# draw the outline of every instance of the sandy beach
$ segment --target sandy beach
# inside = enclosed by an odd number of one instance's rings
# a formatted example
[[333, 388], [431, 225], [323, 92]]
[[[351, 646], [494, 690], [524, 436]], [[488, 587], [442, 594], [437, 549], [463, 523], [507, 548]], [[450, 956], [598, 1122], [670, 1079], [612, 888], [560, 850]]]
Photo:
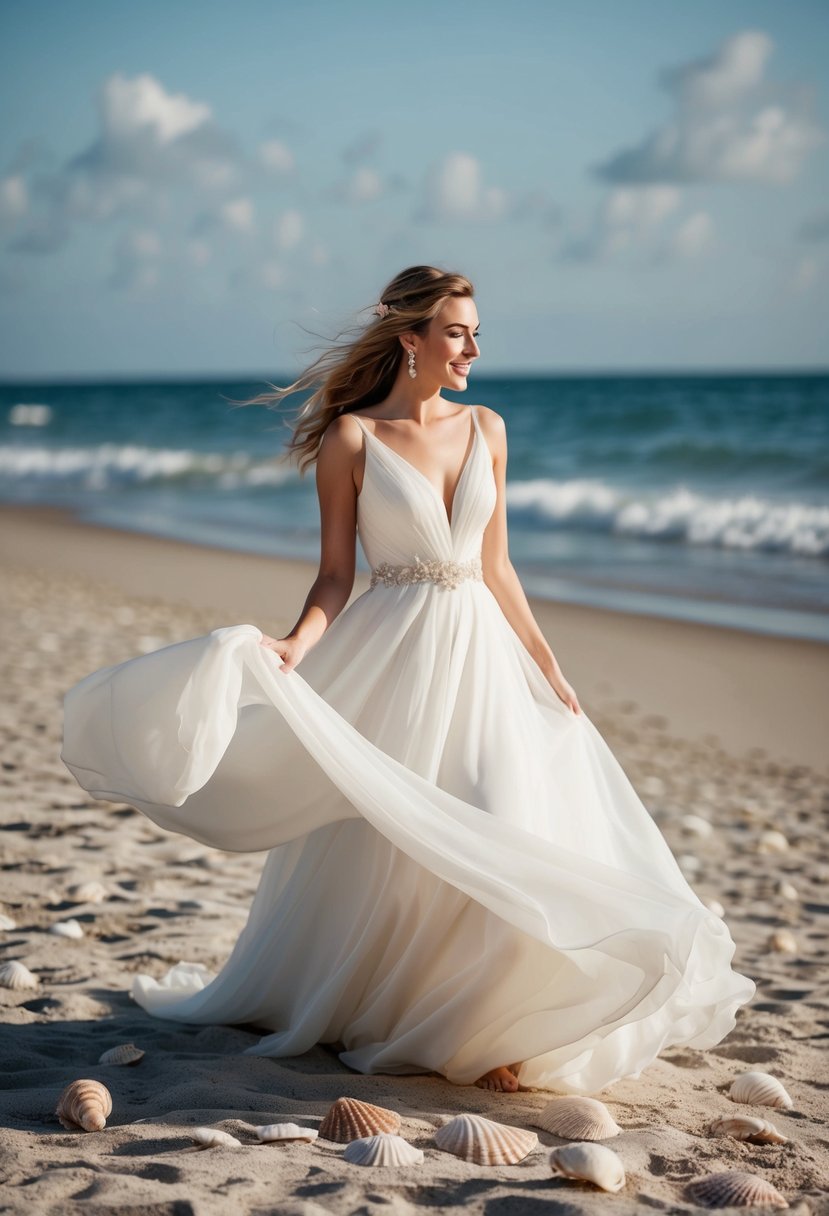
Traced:
[[[585, 709], [613, 749], [702, 899], [719, 903], [737, 946], [734, 967], [757, 981], [757, 994], [725, 1041], [707, 1052], [670, 1048], [637, 1079], [626, 1079], [600, 1094], [623, 1131], [606, 1143], [623, 1161], [627, 1184], [615, 1195], [550, 1176], [549, 1150], [566, 1142], [532, 1124], [554, 1095], [546, 1091], [500, 1094], [451, 1085], [438, 1075], [367, 1076], [351, 1071], [324, 1045], [298, 1058], [272, 1060], [240, 1054], [260, 1037], [256, 1028], [183, 1026], [150, 1018], [128, 996], [133, 973], [160, 975], [180, 959], [219, 969], [244, 923], [265, 855], [224, 854], [162, 831], [135, 810], [88, 798], [60, 761], [63, 692], [91, 671], [225, 625], [250, 622], [277, 636], [293, 624], [314, 574], [310, 564], [240, 554], [81, 524], [54, 508], [0, 508], [3, 784], [0, 961], [20, 960], [35, 974], [36, 987], [0, 990], [2, 1113], [0, 1136], [0, 1211], [14, 1213], [237, 1213], [332, 1214], [466, 1210], [480, 1214], [694, 1212], [686, 1187], [695, 1178], [721, 1170], [747, 1170], [772, 1182], [797, 1212], [829, 1213], [826, 1061], [829, 921], [826, 818], [829, 811], [829, 645], [533, 600], [538, 620]], [[287, 1120], [316, 1129], [333, 1101], [344, 1094], [399, 1112], [402, 1136], [424, 1151], [423, 1164], [374, 1169], [348, 1163], [334, 1142], [259, 1145], [247, 1127]], [[539, 1146], [517, 1165], [484, 1168], [437, 1149], [432, 1135], [447, 1117], [465, 1111], [539, 1132]], [[112, 1094], [113, 1110], [102, 1132], [66, 1131], [52, 1113], [65, 1084], [86, 1077], [103, 1081]], [[777, 1075], [792, 1098], [791, 1110], [736, 1105], [727, 1095], [732, 1079], [751, 1068]], [[711, 1118], [740, 1113], [770, 1119], [787, 1142], [756, 1144], [706, 1134]], [[202, 1125], [236, 1134], [244, 1146], [194, 1151], [188, 1133]], [[127, 1068], [97, 1063], [102, 1051], [128, 1041], [145, 1050], [141, 1061]], [[76, 920], [82, 935], [64, 938], [49, 929]]]

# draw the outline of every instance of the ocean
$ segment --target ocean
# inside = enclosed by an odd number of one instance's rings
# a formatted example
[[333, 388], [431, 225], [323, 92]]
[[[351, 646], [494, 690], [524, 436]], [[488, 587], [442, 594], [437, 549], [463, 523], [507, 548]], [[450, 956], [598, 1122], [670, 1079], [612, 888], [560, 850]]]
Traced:
[[[447, 400], [485, 403], [505, 416], [509, 443], [508, 498], [510, 554], [527, 592], [544, 598], [805, 638], [829, 640], [829, 374], [683, 374], [472, 376], [468, 394], [443, 392]], [[313, 471], [301, 479], [293, 466], [278, 460], [288, 433], [285, 419], [303, 400], [293, 396], [280, 414], [259, 406], [237, 407], [230, 403], [264, 390], [266, 378], [0, 384], [0, 500], [68, 507], [82, 520], [262, 554], [318, 559], [318, 517]], [[268, 379], [286, 385], [294, 376], [273, 374]], [[359, 549], [358, 568], [368, 568]]]

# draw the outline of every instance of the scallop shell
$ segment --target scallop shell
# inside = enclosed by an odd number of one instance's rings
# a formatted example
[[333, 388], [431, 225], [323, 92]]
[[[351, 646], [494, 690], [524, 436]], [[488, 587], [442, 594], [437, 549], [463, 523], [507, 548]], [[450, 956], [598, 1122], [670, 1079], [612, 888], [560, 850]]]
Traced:
[[137, 1047], [132, 1042], [118, 1045], [105, 1051], [99, 1058], [99, 1064], [124, 1066], [136, 1064], [143, 1058], [145, 1052]]
[[732, 1137], [736, 1139], [753, 1143], [774, 1143], [781, 1144], [787, 1142], [787, 1137], [783, 1136], [771, 1122], [755, 1117], [737, 1115], [720, 1117], [710, 1122], [707, 1129], [709, 1135], [719, 1137]]
[[334, 1102], [320, 1124], [319, 1136], [338, 1143], [346, 1143], [359, 1138], [364, 1138], [379, 1133], [397, 1133], [401, 1126], [401, 1119], [397, 1112], [349, 1097], [340, 1097]]
[[557, 1136], [576, 1141], [599, 1141], [618, 1135], [622, 1130], [613, 1118], [607, 1107], [599, 1099], [577, 1096], [568, 1096], [551, 1100], [532, 1121], [537, 1126]]
[[550, 1153], [549, 1162], [553, 1176], [560, 1176], [589, 1182], [603, 1190], [610, 1192], [620, 1191], [625, 1185], [625, 1173], [622, 1161], [614, 1151], [603, 1145], [592, 1142], [580, 1142], [554, 1148]]
[[12, 918], [7, 916], [4, 914], [0, 914], [0, 931], [9, 931], [16, 928], [16, 923]]
[[242, 1147], [241, 1142], [231, 1135], [219, 1129], [204, 1127], [194, 1128], [190, 1135], [197, 1148], [204, 1149], [215, 1147]]
[[60, 1096], [55, 1112], [64, 1127], [71, 1130], [81, 1129], [88, 1132], [102, 1130], [112, 1109], [112, 1098], [107, 1088], [97, 1080], [81, 1079], [73, 1082], [65, 1088]]
[[0, 965], [0, 986], [13, 990], [23, 990], [36, 988], [40, 981], [20, 960], [10, 960]]
[[108, 897], [108, 890], [96, 879], [71, 886], [67, 890], [67, 895], [73, 903], [100, 903]]
[[353, 1164], [368, 1166], [405, 1166], [422, 1163], [424, 1159], [424, 1152], [412, 1145], [402, 1137], [393, 1133], [380, 1133], [368, 1137], [352, 1140], [346, 1147], [343, 1153], [343, 1159]]
[[438, 1147], [463, 1159], [482, 1165], [511, 1165], [522, 1161], [538, 1144], [537, 1134], [528, 1130], [502, 1124], [474, 1114], [461, 1114], [451, 1119], [435, 1132], [434, 1141]]
[[729, 1096], [733, 1101], [745, 1104], [766, 1106], [781, 1109], [790, 1109], [794, 1106], [792, 1100], [778, 1078], [760, 1071], [748, 1071], [735, 1078], [729, 1089]]
[[79, 922], [75, 919], [68, 919], [70, 920], [56, 922], [51, 925], [48, 930], [49, 933], [67, 938], [76, 939], [81, 939], [84, 935], [84, 931]]
[[253, 1127], [253, 1129], [260, 1142], [265, 1143], [301, 1141], [311, 1142], [317, 1139], [319, 1132], [315, 1129], [303, 1127], [293, 1123], [287, 1122]]
[[763, 1178], [748, 1172], [735, 1170], [712, 1174], [695, 1180], [689, 1184], [688, 1192], [698, 1203], [710, 1208], [743, 1207], [765, 1207], [788, 1208], [788, 1203], [772, 1184]]
[[784, 928], [776, 930], [769, 935], [766, 944], [769, 950], [780, 953], [796, 954], [799, 948], [797, 940], [793, 933], [787, 929]]

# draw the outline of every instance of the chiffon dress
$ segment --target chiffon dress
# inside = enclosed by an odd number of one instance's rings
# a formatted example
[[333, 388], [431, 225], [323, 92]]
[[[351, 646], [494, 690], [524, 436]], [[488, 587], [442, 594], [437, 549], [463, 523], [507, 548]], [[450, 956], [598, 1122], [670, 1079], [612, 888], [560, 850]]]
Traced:
[[470, 407], [472, 433], [449, 513], [433, 482], [365, 426], [365, 474], [357, 505], [357, 529], [375, 581], [334, 619], [320, 640], [288, 674], [253, 623], [229, 625], [92, 673], [65, 693], [62, 759], [82, 787], [99, 799], [133, 805], [162, 827], [226, 851], [269, 851], [245, 927], [217, 976], [183, 960], [161, 977], [136, 976], [131, 994], [153, 1016], [194, 1024], [248, 1024], [269, 1032], [247, 1051], [269, 1057], [297, 1056], [318, 1043], [331, 1044], [346, 1065], [362, 1073], [436, 1073], [466, 1085], [497, 1065], [514, 1064], [521, 1084], [566, 1093], [594, 1094], [622, 1077], [635, 1077], [669, 1045], [710, 1048], [726, 1036], [756, 985], [731, 967], [735, 947], [725, 921], [707, 909], [688, 884], [658, 827], [586, 711], [577, 715], [561, 701], [513, 630], [480, 574], [482, 535], [497, 501], [492, 461], [475, 407]]

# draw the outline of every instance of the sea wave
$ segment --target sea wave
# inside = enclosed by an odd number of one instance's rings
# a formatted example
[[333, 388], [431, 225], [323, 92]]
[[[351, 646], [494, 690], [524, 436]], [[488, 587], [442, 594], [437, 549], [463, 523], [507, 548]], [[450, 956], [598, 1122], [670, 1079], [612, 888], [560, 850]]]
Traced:
[[295, 476], [293, 470], [270, 459], [258, 459], [246, 452], [223, 453], [111, 443], [93, 446], [55, 447], [16, 444], [0, 445], [0, 477], [12, 481], [20, 479], [37, 479], [90, 490], [108, 489], [121, 485], [166, 482], [210, 481], [222, 490], [265, 485], [279, 485]]
[[829, 505], [777, 500], [750, 493], [732, 497], [705, 496], [684, 486], [647, 493], [613, 486], [601, 480], [589, 479], [549, 480], [539, 479], [508, 483], [507, 500], [510, 511], [532, 525], [557, 526], [734, 549], [779, 552], [812, 557], [829, 557]]

